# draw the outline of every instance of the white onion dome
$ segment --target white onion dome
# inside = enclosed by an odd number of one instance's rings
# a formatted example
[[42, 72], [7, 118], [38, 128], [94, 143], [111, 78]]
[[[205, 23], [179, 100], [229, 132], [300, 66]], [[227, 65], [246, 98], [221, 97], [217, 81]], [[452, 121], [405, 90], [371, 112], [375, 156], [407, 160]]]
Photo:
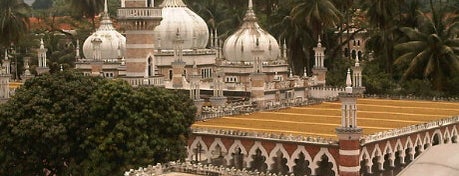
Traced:
[[83, 53], [86, 59], [97, 59], [96, 53], [99, 53], [100, 55], [98, 59], [109, 60], [114, 60], [123, 57], [125, 52], [126, 46], [126, 38], [121, 34], [114, 28], [111, 20], [108, 14], [107, 4], [106, 3], [100, 26], [93, 34], [86, 39], [83, 45]]
[[198, 15], [187, 7], [185, 3], [181, 0], [164, 0], [161, 5], [162, 9], [162, 16], [163, 18], [159, 26], [156, 27], [154, 31], [155, 35], [155, 43], [157, 49], [168, 50], [174, 50], [174, 41], [176, 40], [177, 30], [184, 41], [183, 45], [183, 49], [191, 49], [206, 48], [209, 38], [209, 34], [208, 27], [205, 21]]
[[253, 62], [253, 55], [252, 51], [257, 50], [262, 50], [264, 51], [261, 57], [261, 61], [266, 61], [275, 60], [279, 58], [280, 53], [280, 49], [279, 45], [274, 37], [260, 27], [257, 21], [258, 21], [253, 9], [253, 5], [252, 0], [249, 0], [249, 6], [244, 18], [242, 26], [232, 35], [225, 40], [223, 48], [223, 53], [225, 58], [230, 62]]

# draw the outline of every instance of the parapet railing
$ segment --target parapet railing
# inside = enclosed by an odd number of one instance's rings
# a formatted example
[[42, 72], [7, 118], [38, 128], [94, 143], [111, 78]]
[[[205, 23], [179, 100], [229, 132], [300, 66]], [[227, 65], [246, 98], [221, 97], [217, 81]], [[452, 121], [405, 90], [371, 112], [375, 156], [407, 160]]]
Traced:
[[[136, 170], [132, 169], [126, 172], [125, 172], [124, 176], [159, 176], [174, 172], [179, 173], [185, 173], [197, 175], [225, 176], [288, 176], [286, 175], [280, 175], [273, 173], [269, 173], [254, 171], [249, 171], [245, 169], [240, 170], [233, 168], [227, 168], [222, 166], [218, 166], [197, 164], [193, 164], [189, 162], [170, 162], [164, 165], [158, 164], [154, 166], [149, 165], [145, 168], [141, 167]], [[290, 175], [293, 176], [293, 174]]]
[[375, 134], [363, 136], [361, 140], [361, 144], [365, 144], [390, 138], [391, 138], [403, 135], [415, 133], [426, 130], [431, 129], [437, 128], [443, 126], [452, 124], [459, 123], [459, 116], [455, 116], [453, 117], [447, 118], [422, 124], [418, 124], [405, 127], [402, 128], [394, 129], [382, 132], [379, 132]]
[[337, 144], [337, 140], [331, 139], [332, 138], [327, 139], [322, 137], [318, 137], [306, 136], [287, 134], [289, 135], [281, 134], [277, 134], [266, 132], [243, 131], [237, 130], [210, 129], [206, 128], [193, 128], [192, 131], [193, 134], [201, 134], [212, 135], [225, 136], [229, 136], [237, 138], [250, 138], [268, 140], [285, 142], [285, 141], [301, 143], [315, 144], [326, 145], [332, 145]]
[[121, 19], [125, 19], [136, 18], [134, 19], [143, 18], [162, 18], [162, 9], [156, 8], [143, 8], [139, 7], [137, 8], [122, 8], [118, 9], [118, 18]]

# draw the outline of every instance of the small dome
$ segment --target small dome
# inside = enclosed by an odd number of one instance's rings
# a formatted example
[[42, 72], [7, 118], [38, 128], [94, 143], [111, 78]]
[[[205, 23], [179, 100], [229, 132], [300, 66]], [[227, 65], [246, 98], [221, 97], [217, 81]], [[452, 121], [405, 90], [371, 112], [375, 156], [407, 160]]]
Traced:
[[97, 59], [94, 51], [98, 48], [97, 45], [100, 45], [100, 59], [105, 60], [111, 60], [120, 58], [124, 56], [126, 45], [126, 38], [121, 34], [113, 27], [112, 22], [108, 15], [107, 5], [105, 8], [102, 18], [101, 24], [99, 28], [90, 36], [86, 39], [83, 45], [83, 52], [86, 59]]
[[249, 6], [245, 16], [244, 21], [242, 25], [239, 30], [225, 40], [223, 48], [223, 53], [226, 59], [230, 62], [252, 62], [253, 60], [252, 51], [255, 49], [264, 51], [262, 57], [262, 61], [277, 60], [280, 54], [280, 48], [278, 43], [276, 39], [267, 32], [262, 29], [257, 22], [256, 16], [253, 10], [252, 0], [249, 0]]
[[162, 15], [163, 19], [160, 23], [160, 25], [155, 28], [155, 42], [157, 49], [168, 50], [174, 50], [174, 45], [173, 43], [176, 39], [177, 31], [183, 40], [184, 40], [183, 49], [206, 48], [208, 41], [209, 37], [209, 33], [207, 25], [205, 21], [201, 17], [191, 10], [184, 4], [182, 0], [166, 0], [161, 4], [162, 10]]

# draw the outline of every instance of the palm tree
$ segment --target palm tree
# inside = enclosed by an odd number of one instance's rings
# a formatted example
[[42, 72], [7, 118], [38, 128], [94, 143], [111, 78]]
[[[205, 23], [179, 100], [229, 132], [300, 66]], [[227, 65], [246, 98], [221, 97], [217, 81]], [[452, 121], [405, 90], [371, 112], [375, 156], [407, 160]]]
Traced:
[[1, 0], [0, 3], [0, 45], [7, 47], [12, 43], [16, 43], [24, 36], [28, 33], [29, 27], [29, 20], [27, 14], [30, 9], [28, 5], [21, 0]]
[[103, 9], [104, 4], [104, 0], [70, 0], [70, 3], [71, 5], [81, 17], [85, 17], [91, 19], [93, 26], [93, 30], [95, 30], [95, 16], [99, 14]]
[[392, 66], [394, 59], [394, 54], [393, 47], [395, 44], [395, 38], [396, 40], [395, 32], [398, 27], [397, 25], [400, 20], [401, 16], [399, 15], [400, 9], [399, 7], [403, 2], [399, 0], [362, 0], [362, 6], [366, 13], [366, 17], [369, 23], [373, 28], [372, 34], [374, 34], [370, 39], [369, 43], [374, 43], [374, 46], [369, 46], [371, 50], [374, 50], [376, 58], [385, 61], [386, 72], [392, 74]]
[[335, 27], [339, 21], [341, 16], [340, 12], [330, 0], [302, 0], [292, 9], [291, 14], [292, 18], [299, 24], [305, 24], [306, 26], [310, 26], [312, 33], [312, 37], [317, 38], [327, 27]]
[[431, 82], [434, 89], [439, 91], [443, 90], [446, 80], [459, 71], [459, 40], [456, 35], [459, 31], [459, 22], [454, 14], [450, 13], [442, 8], [439, 10], [434, 9], [431, 3], [432, 10], [431, 13], [426, 14], [422, 14], [423, 20], [418, 28], [405, 27], [400, 29], [409, 39], [409, 41], [396, 45], [394, 48], [402, 54], [398, 57], [395, 63], [398, 64], [406, 64], [407, 68], [403, 75], [402, 80], [417, 78], [425, 79]]

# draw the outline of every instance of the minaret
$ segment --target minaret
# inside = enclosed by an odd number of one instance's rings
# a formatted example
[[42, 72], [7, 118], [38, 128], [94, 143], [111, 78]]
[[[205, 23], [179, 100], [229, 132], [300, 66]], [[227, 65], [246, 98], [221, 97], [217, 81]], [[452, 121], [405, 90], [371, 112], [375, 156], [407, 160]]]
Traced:
[[342, 104], [342, 108], [341, 126], [336, 128], [336, 132], [339, 140], [339, 149], [338, 168], [340, 176], [360, 176], [360, 162], [359, 158], [360, 154], [360, 139], [362, 135], [362, 128], [358, 127], [357, 122], [357, 108], [356, 104], [358, 95], [353, 92], [350, 69], [348, 69], [346, 80], [346, 88], [345, 92], [340, 93], [339, 97]]
[[38, 75], [41, 75], [45, 73], [49, 72], [49, 68], [47, 66], [47, 48], [45, 48], [43, 39], [41, 39], [40, 42], [40, 48], [38, 50], [38, 65], [36, 69]]
[[352, 67], [353, 71], [353, 91], [361, 96], [362, 96], [365, 90], [365, 88], [362, 84], [362, 67], [360, 65], [359, 57], [357, 54], [355, 64], [353, 68]]
[[193, 64], [192, 72], [190, 76], [190, 99], [192, 99], [197, 109], [196, 115], [200, 115], [202, 111], [202, 107], [204, 103], [204, 101], [205, 100], [201, 99], [200, 92], [200, 88], [201, 74], [200, 76], [197, 66], [195, 61]]
[[171, 63], [172, 68], [173, 72], [172, 82], [173, 88], [183, 88], [183, 79], [186, 64], [187, 63], [183, 61], [183, 48], [184, 41], [181, 37], [181, 35], [179, 29], [177, 29], [176, 38], [174, 42], [175, 47], [174, 50], [174, 55], [175, 61]]
[[222, 70], [221, 68], [217, 68], [215, 72], [215, 74], [213, 74], [213, 96], [209, 98], [209, 102], [210, 101], [212, 106], [215, 107], [221, 107], [225, 105], [227, 101], [227, 97], [224, 97], [224, 90], [223, 92], [224, 84], [223, 79], [225, 75]]
[[154, 43], [155, 39], [154, 32], [155, 27], [159, 25], [162, 18], [162, 9], [154, 7], [154, 4], [148, 4], [149, 1], [145, 0], [122, 0], [122, 7], [118, 11], [118, 18], [121, 25], [125, 30], [126, 38], [126, 51], [125, 55], [126, 63], [126, 78], [142, 78], [145, 73], [145, 69], [148, 63], [147, 61], [149, 57], [154, 57], [154, 53], [155, 47]]
[[5, 50], [5, 59], [3, 60], [3, 64], [0, 65], [0, 103], [1, 103], [7, 100], [6, 99], [10, 98], [9, 86], [10, 78], [11, 80], [11, 75], [9, 71], [10, 67], [7, 50]]
[[316, 77], [317, 75], [317, 82], [320, 86], [321, 85], [325, 86], [326, 82], [326, 78], [327, 68], [324, 67], [324, 63], [325, 55], [324, 53], [326, 49], [325, 47], [322, 47], [320, 36], [319, 35], [317, 47], [314, 47], [313, 49], [315, 54], [314, 56], [315, 60], [315, 64], [312, 70], [313, 73]]
[[25, 70], [22, 76], [22, 81], [24, 82], [28, 80], [29, 79], [33, 78], [34, 76], [31, 74], [30, 69], [29, 63], [30, 57], [25, 57], [24, 60], [24, 70]]
[[76, 42], [75, 55], [75, 60], [76, 62], [80, 61], [81, 58], [80, 53], [79, 39], [78, 38]]
[[[251, 100], [257, 103], [257, 107], [262, 109], [265, 105], [264, 106], [265, 95], [264, 97], [265, 89], [265, 80], [267, 79], [267, 75], [263, 72], [263, 66], [261, 60], [264, 52], [265, 51], [259, 48], [259, 42], [257, 38], [256, 43], [256, 48], [252, 50], [252, 54], [254, 62], [253, 64], [254, 70], [250, 75], [251, 85]], [[253, 1], [249, 0], [249, 9], [253, 8], [252, 7], [252, 2]]]

